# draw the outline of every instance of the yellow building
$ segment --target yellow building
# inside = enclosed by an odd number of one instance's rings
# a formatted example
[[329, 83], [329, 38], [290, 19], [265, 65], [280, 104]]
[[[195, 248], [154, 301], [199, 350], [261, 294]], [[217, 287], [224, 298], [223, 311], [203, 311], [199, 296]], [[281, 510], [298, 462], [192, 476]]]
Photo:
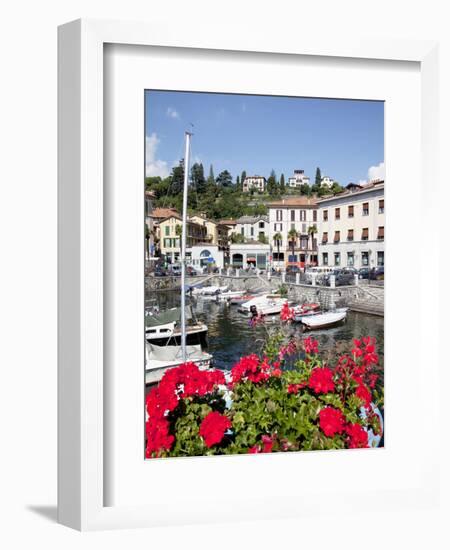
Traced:
[[221, 249], [225, 249], [228, 245], [228, 234], [229, 228], [226, 226], [200, 215], [195, 215], [191, 217], [190, 216], [190, 220], [200, 225], [203, 225], [206, 229], [206, 242], [211, 244], [216, 245]]
[[[177, 214], [172, 214], [159, 223], [160, 245], [161, 253], [174, 262], [180, 260], [181, 248], [182, 217]], [[207, 239], [207, 229], [204, 225], [197, 223], [192, 219], [187, 220], [187, 234], [186, 241], [187, 247], [191, 247], [196, 244], [205, 242]]]

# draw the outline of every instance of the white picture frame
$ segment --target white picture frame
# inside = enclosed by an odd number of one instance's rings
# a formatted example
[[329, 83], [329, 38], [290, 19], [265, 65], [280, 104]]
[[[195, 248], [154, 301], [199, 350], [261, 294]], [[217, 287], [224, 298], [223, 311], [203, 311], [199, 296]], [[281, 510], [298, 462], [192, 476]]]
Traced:
[[[158, 24], [88, 20], [80, 20], [59, 27], [59, 153], [59, 224], [58, 267], [59, 271], [58, 434], [58, 515], [60, 523], [82, 530], [151, 526], [214, 521], [189, 505], [189, 500], [198, 505], [202, 497], [183, 495], [179, 506], [172, 509], [127, 502], [126, 506], [105, 505], [105, 495], [108, 491], [104, 452], [105, 403], [104, 366], [104, 293], [105, 277], [111, 275], [104, 272], [104, 109], [104, 49], [107, 44], [154, 46], [176, 49], [199, 49], [212, 54], [218, 50], [260, 55], [309, 56], [313, 58], [333, 58], [420, 63], [421, 110], [420, 114], [422, 147], [419, 180], [429, 189], [438, 184], [436, 174], [438, 143], [438, 107], [437, 103], [438, 53], [437, 43], [426, 41], [319, 39], [286, 36], [269, 43], [266, 36], [212, 37], [195, 38], [176, 23], [177, 32], [170, 36]], [[435, 461], [429, 462], [436, 448], [431, 444], [418, 463], [417, 483], [391, 492], [389, 506], [434, 505], [437, 500], [439, 480]], [[278, 505], [277, 516], [303, 516], [320, 509], [325, 488], [319, 486], [315, 495], [292, 507], [291, 495]], [[266, 518], [264, 492], [251, 498], [252, 509], [248, 509], [248, 502], [237, 502], [225, 520]], [[432, 351], [426, 373], [419, 367], [416, 385], [424, 375], [438, 381], [437, 351]], [[189, 467], [199, 474], [212, 466], [202, 459], [190, 459]], [[423, 347], [426, 339], [436, 339], [432, 326], [423, 327], [418, 345]], [[283, 463], [283, 467], [294, 470], [298, 453], [289, 453], [289, 463]], [[341, 490], [335, 496], [339, 502], [350, 502], [352, 497]], [[258, 468], [266, 467], [275, 457], [258, 457]], [[433, 220], [433, 210], [430, 206], [423, 214], [424, 222]], [[437, 309], [437, 294], [432, 293], [428, 307]], [[438, 417], [435, 404], [427, 413], [427, 420]], [[173, 460], [171, 468], [186, 468], [186, 462]], [[435, 396], [431, 389], [430, 404], [437, 403], [437, 383]], [[430, 421], [429, 436], [438, 428]], [[373, 488], [365, 493], [375, 501]], [[159, 475], [165, 475], [161, 465]], [[429, 254], [437, 254], [434, 247]]]

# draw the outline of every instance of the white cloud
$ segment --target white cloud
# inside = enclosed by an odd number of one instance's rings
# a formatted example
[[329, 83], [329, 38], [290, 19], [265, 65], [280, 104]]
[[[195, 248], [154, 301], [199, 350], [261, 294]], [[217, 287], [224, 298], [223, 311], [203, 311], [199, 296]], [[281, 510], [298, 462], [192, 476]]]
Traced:
[[380, 179], [384, 180], [385, 178], [385, 166], [384, 162], [381, 162], [381, 163], [375, 166], [371, 166], [368, 171], [368, 181], [376, 180]]
[[160, 140], [157, 136], [156, 133], [152, 133], [150, 136], [146, 136], [146, 145], [145, 149], [146, 163], [146, 177], [152, 177], [160, 176], [162, 179], [168, 176], [170, 172], [169, 167], [167, 162], [156, 158], [157, 149], [160, 142]]
[[179, 119], [180, 117], [179, 113], [173, 108], [172, 107], [168, 107], [166, 113], [169, 118], [175, 119]]

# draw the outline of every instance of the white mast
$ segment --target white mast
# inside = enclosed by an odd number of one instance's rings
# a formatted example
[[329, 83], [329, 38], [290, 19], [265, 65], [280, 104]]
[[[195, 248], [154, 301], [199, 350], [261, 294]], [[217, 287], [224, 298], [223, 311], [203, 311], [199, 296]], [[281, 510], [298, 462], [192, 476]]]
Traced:
[[186, 130], [185, 135], [185, 146], [184, 169], [183, 201], [182, 220], [181, 254], [181, 337], [182, 359], [184, 363], [186, 360], [186, 298], [185, 285], [186, 263], [186, 245], [187, 223], [187, 203], [188, 193], [189, 171], [190, 141], [192, 134]]

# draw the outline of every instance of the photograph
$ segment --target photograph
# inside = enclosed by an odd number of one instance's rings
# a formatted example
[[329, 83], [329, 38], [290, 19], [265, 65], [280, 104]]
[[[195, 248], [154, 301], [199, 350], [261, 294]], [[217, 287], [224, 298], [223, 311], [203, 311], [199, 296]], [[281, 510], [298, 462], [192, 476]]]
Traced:
[[385, 108], [384, 101], [158, 90], [145, 90], [145, 159], [143, 191], [145, 198], [145, 303], [143, 307], [145, 330], [145, 412], [144, 455], [146, 459], [179, 457], [384, 448], [384, 375], [385, 185]]

